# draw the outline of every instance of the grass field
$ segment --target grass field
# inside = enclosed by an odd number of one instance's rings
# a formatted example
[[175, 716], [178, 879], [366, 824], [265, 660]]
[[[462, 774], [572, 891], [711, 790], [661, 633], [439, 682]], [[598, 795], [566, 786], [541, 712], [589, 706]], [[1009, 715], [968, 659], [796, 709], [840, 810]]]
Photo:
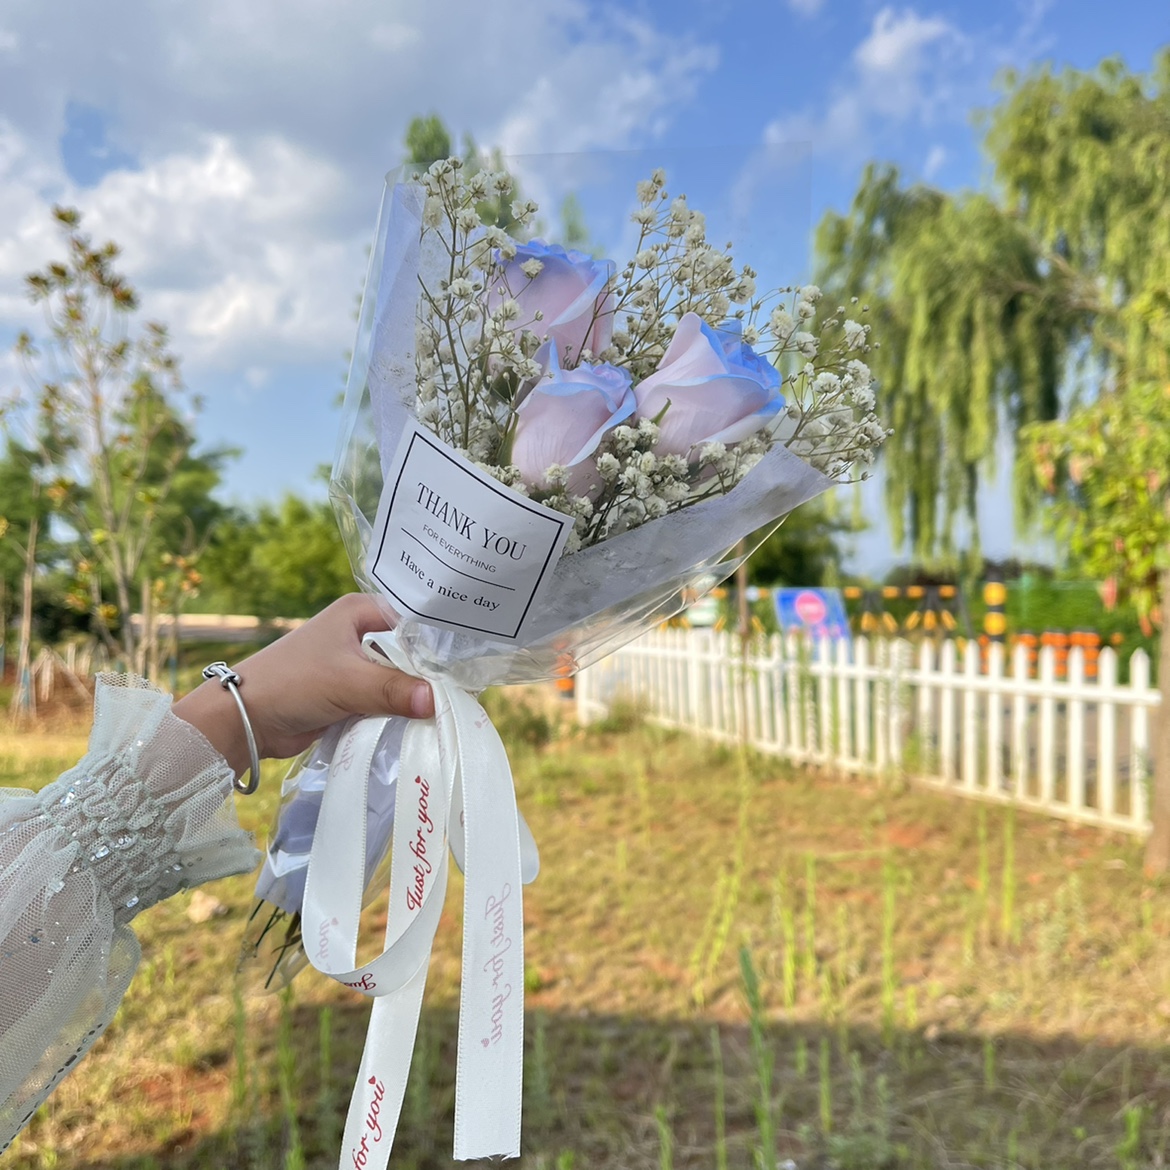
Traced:
[[[641, 726], [631, 711], [584, 732], [540, 706], [496, 699], [497, 722], [511, 750], [521, 804], [542, 848], [542, 876], [526, 893], [527, 1063], [523, 1167], [567, 1170], [669, 1167], [879, 1170], [889, 1167], [1147, 1168], [1170, 1160], [1170, 900], [1167, 889], [1142, 880], [1139, 842], [916, 791], [817, 775]], [[226, 912], [199, 926], [188, 920], [189, 893], [137, 919], [145, 961], [113, 1027], [5, 1157], [10, 1170], [146, 1170], [151, 1167], [332, 1168], [368, 1005], [308, 970], [285, 997], [241, 995], [234, 971], [253, 880], [246, 876], [211, 887]], [[408, 1096], [392, 1166], [450, 1166], [461, 888], [456, 880], [440, 928]], [[0, 784], [42, 784], [76, 759], [84, 739], [68, 730], [0, 740]], [[280, 768], [271, 768], [258, 798], [240, 804], [245, 823], [263, 833], [273, 810]]]

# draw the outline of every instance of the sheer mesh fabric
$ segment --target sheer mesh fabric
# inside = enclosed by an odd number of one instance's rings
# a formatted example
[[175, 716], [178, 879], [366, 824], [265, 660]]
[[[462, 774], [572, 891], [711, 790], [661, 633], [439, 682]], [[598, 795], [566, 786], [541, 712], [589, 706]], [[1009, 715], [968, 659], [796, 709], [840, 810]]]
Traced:
[[126, 924], [140, 911], [183, 888], [253, 868], [260, 860], [249, 835], [240, 830], [230, 796], [232, 773], [225, 761], [196, 729], [171, 714], [170, 698], [135, 677], [101, 675], [96, 689], [94, 724], [85, 758], [39, 793], [0, 788], [0, 1154], [48, 1094], [109, 1025], [140, 958], [137, 940]]

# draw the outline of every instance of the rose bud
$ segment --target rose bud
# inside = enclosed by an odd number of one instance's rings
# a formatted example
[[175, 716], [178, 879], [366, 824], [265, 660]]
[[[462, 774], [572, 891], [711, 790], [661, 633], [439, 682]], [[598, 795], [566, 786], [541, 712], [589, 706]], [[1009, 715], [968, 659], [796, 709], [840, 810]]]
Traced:
[[[581, 252], [534, 240], [517, 247], [515, 257], [504, 266], [503, 279], [509, 296], [520, 308], [517, 325], [557, 344], [562, 362], [576, 365], [584, 347], [596, 354], [609, 345], [613, 328], [613, 297], [610, 287], [615, 267], [612, 261], [595, 259]], [[488, 303], [489, 312], [494, 311], [503, 297], [494, 287]]]
[[761, 431], [775, 418], [785, 403], [779, 392], [781, 377], [776, 369], [742, 341], [739, 320], [715, 330], [694, 313], [684, 314], [656, 371], [635, 386], [639, 417], [657, 420], [661, 432], [655, 450], [661, 454], [678, 454], [693, 462], [698, 458], [700, 445], [718, 441], [729, 446]]
[[518, 406], [511, 458], [528, 487], [546, 491], [556, 486], [546, 475], [550, 468], [564, 468], [568, 473], [563, 485], [569, 495], [588, 496], [601, 485], [592, 457], [606, 432], [629, 418], [637, 407], [628, 372], [608, 364], [584, 364], [568, 370], [561, 369], [556, 342], [549, 342], [545, 350], [548, 362], [547, 371], [526, 395]]

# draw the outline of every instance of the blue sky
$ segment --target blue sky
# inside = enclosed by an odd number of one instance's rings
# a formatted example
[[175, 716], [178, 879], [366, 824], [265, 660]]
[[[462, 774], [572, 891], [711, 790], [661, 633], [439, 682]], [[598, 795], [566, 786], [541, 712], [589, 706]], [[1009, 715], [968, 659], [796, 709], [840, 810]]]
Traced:
[[[861, 0], [664, 0], [619, 6], [580, 0], [431, 0], [427, 4], [368, 0], [166, 0], [148, 7], [122, 0], [62, 7], [33, 0], [8, 0], [0, 9], [0, 350], [0, 387], [19, 380], [8, 350], [17, 329], [38, 324], [23, 296], [20, 277], [55, 254], [47, 210], [54, 201], [79, 206], [93, 235], [123, 244], [123, 269], [139, 288], [146, 313], [170, 324], [188, 384], [206, 401], [198, 429], [208, 444], [230, 443], [246, 450], [228, 471], [227, 496], [244, 501], [309, 489], [315, 466], [332, 459], [339, 389], [383, 173], [397, 161], [405, 125], [414, 113], [438, 111], [454, 129], [523, 157], [548, 152], [639, 151], [648, 163], [669, 150], [711, 199], [766, 147], [794, 161], [784, 180], [757, 192], [757, 236], [797, 278], [806, 275], [808, 234], [826, 208], [845, 209], [867, 159], [891, 160], [908, 175], [951, 189], [988, 184], [972, 113], [994, 101], [997, 73], [1047, 62], [1091, 69], [1103, 56], [1120, 55], [1131, 69], [1147, 70], [1158, 47], [1170, 42], [1170, 4], [1166, 0], [872, 3]], [[987, 551], [1029, 553], [1035, 538], [1011, 532], [1003, 485], [985, 493]], [[879, 571], [893, 558], [872, 491], [865, 501], [876, 527], [857, 547], [857, 566]], [[526, 162], [533, 192], [557, 198], [559, 169]], [[603, 189], [584, 200], [596, 222], [606, 222]]]

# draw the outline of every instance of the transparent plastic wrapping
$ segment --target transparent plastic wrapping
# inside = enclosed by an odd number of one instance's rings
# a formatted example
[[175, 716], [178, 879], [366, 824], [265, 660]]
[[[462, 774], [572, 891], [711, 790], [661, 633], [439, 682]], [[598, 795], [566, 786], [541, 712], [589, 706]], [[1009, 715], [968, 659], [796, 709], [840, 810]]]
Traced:
[[[356, 580], [363, 589], [384, 598], [403, 643], [423, 671], [443, 671], [468, 689], [549, 679], [584, 668], [685, 607], [736, 569], [738, 541], [756, 532], [757, 540], [795, 507], [827, 489], [833, 481], [777, 443], [731, 492], [680, 510], [561, 558], [522, 639], [514, 643], [437, 627], [397, 611], [367, 573], [367, 558], [380, 497], [403, 430], [416, 416], [415, 338], [420, 286], [439, 286], [447, 256], [421, 238], [424, 192], [397, 173], [387, 179], [346, 393], [340, 441], [329, 488]], [[722, 241], [724, 231], [735, 254], [749, 255], [762, 279], [786, 265], [789, 282], [804, 267], [807, 236], [807, 158], [801, 149], [786, 146], [739, 158], [718, 152], [681, 152], [672, 162], [651, 154], [508, 161], [519, 174], [591, 175], [600, 170], [624, 203], [625, 214], [612, 217], [618, 225], [628, 219], [636, 180], [665, 165], [672, 188], [687, 189], [696, 207], [700, 201], [693, 189], [707, 174], [739, 174], [720, 217], [708, 213], [708, 236]]]
[[[424, 229], [428, 195], [421, 184], [398, 172], [387, 179], [359, 320], [329, 491], [357, 582], [386, 606], [387, 622], [419, 675], [444, 678], [473, 693], [491, 685], [538, 682], [575, 673], [685, 608], [732, 573], [757, 544], [793, 509], [832, 486], [833, 480], [778, 439], [761, 447], [758, 459], [726, 494], [713, 495], [559, 556], [517, 636], [510, 638], [428, 622], [395, 604], [370, 574], [371, 548], [403, 435], [421, 421], [416, 347], [424, 290], [445, 288], [451, 258]], [[505, 166], [548, 207], [550, 198], [575, 193], [579, 211], [605, 234], [605, 255], [630, 255], [635, 186], [657, 167], [665, 167], [671, 192], [686, 190], [693, 205], [704, 209], [707, 236], [754, 266], [761, 287], [791, 286], [805, 274], [808, 233], [807, 153], [790, 146], [746, 154], [711, 151], [506, 160]], [[269, 904], [258, 907], [245, 948], [248, 955], [277, 956], [277, 983], [291, 977], [304, 961], [296, 920], [321, 791], [337, 734], [332, 732], [293, 768], [284, 786], [284, 800], [257, 893]], [[367, 842], [367, 877], [383, 870], [389, 837], [401, 721], [392, 721], [384, 737], [378, 776], [371, 786]], [[810, 304], [791, 302], [794, 314], [772, 319], [802, 347], [811, 335], [798, 332], [816, 301], [797, 287]], [[858, 392], [843, 359], [835, 368], [861, 406], [869, 374]], [[801, 374], [784, 378], [785, 394], [797, 375], [813, 383], [813, 367], [795, 354]], [[821, 423], [813, 434], [831, 435], [834, 427]], [[855, 348], [856, 330], [839, 352]]]

